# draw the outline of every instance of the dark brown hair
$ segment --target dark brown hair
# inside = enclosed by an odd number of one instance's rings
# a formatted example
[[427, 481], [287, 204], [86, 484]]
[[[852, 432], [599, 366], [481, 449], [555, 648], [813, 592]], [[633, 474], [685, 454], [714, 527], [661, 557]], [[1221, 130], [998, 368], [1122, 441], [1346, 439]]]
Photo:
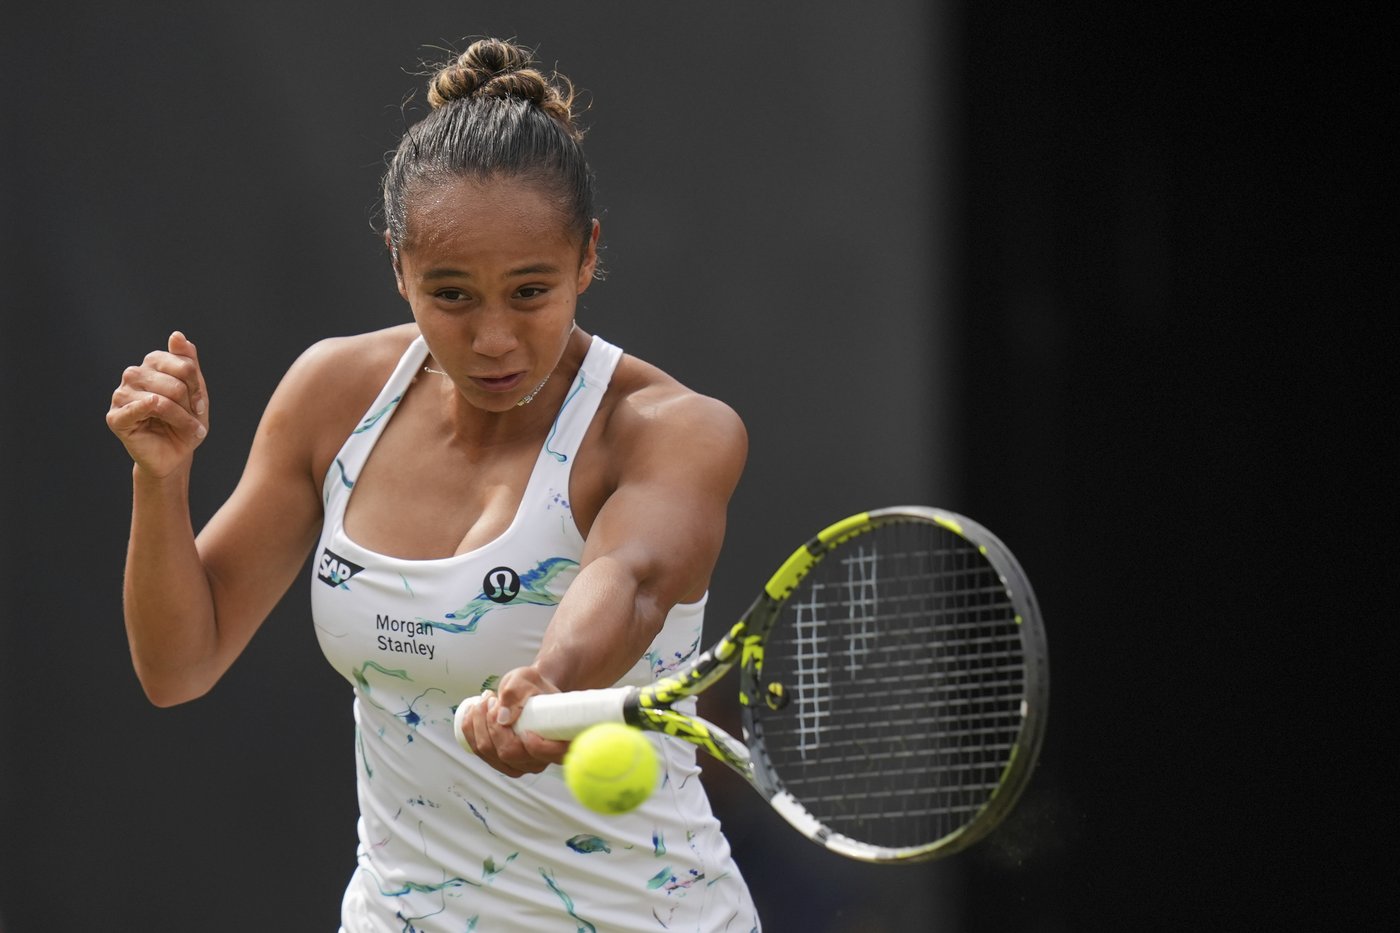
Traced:
[[427, 85], [431, 112], [405, 133], [391, 159], [383, 180], [383, 208], [388, 242], [396, 258], [406, 235], [407, 201], [420, 186], [438, 185], [460, 177], [479, 179], [501, 176], [528, 179], [554, 200], [567, 224], [587, 242], [593, 219], [594, 178], [580, 145], [584, 133], [576, 121], [574, 88], [565, 76], [538, 71], [529, 50], [499, 39], [482, 39], [471, 44], [460, 56], [440, 66]]

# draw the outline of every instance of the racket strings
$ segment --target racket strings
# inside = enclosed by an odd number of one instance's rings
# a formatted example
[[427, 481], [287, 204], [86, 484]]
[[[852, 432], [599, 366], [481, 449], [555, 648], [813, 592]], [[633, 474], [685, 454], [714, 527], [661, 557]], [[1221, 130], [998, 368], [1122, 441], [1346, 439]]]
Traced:
[[917, 845], [946, 836], [967, 824], [995, 793], [1021, 729], [1026, 672], [1015, 607], [1000, 576], [976, 547], [940, 526], [913, 522], [883, 525], [838, 547], [810, 572], [767, 639], [764, 679], [782, 681], [791, 700], [783, 711], [756, 711], [769, 761], [787, 789], [825, 826], [861, 841], [889, 847]]

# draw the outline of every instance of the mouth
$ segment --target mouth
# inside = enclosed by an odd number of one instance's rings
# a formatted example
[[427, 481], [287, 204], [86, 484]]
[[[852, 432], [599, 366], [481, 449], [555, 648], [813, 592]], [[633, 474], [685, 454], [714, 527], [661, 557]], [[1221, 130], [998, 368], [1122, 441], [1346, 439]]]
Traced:
[[500, 376], [476, 376], [470, 377], [472, 382], [487, 392], [496, 393], [505, 393], [516, 389], [523, 382], [525, 372], [516, 372]]

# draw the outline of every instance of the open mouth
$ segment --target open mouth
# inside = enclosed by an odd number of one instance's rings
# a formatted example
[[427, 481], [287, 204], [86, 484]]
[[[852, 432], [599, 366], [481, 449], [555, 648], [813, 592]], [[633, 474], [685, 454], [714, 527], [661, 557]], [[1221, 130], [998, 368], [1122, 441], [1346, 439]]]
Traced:
[[495, 377], [471, 377], [473, 382], [488, 392], [508, 392], [518, 387], [523, 380], [525, 374], [521, 372]]

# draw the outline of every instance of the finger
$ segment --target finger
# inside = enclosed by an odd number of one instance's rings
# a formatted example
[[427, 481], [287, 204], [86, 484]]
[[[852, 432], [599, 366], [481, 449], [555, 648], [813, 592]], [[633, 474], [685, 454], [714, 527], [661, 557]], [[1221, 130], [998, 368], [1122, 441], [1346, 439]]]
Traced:
[[532, 731], [519, 734], [524, 749], [533, 761], [551, 764], [562, 764], [563, 759], [569, 748], [569, 742], [553, 740], [542, 737]]
[[483, 714], [483, 720], [491, 734], [494, 741], [519, 741], [513, 726], [514, 716], [509, 716], [509, 710], [497, 695], [488, 696]]
[[138, 429], [152, 417], [153, 407], [152, 393], [132, 390], [123, 387], [114, 392], [112, 404], [107, 415], [107, 422], [110, 428], [119, 435], [128, 434]]
[[[555, 743], [525, 733], [512, 742], [507, 742], [497, 749], [499, 760], [503, 766], [519, 774], [542, 772], [552, 764], [561, 763], [563, 755], [567, 748], [560, 750], [553, 747]], [[549, 748], [538, 748], [532, 743], [536, 741], [548, 743]]]
[[[488, 726], [496, 726], [491, 735], [509, 736], [508, 740], [502, 743], [505, 752], [518, 762], [541, 763], [559, 763], [568, 747], [569, 742], [545, 738], [537, 733], [520, 729], [517, 723], [519, 718], [518, 714], [506, 716], [509, 711], [499, 696], [493, 695], [488, 698], [485, 716]], [[519, 757], [514, 756], [518, 747]]]
[[207, 428], [203, 421], [191, 414], [185, 406], [177, 403], [167, 397], [152, 393], [149, 398], [148, 409], [154, 417], [168, 425], [182, 437], [191, 443], [197, 443], [207, 435]]
[[548, 763], [538, 761], [526, 745], [526, 736], [519, 733], [512, 726], [499, 723], [499, 699], [493, 697], [489, 702], [484, 718], [489, 741], [496, 757], [502, 764], [521, 773], [538, 772]]
[[493, 732], [486, 713], [487, 703], [482, 702], [469, 712], [464, 730], [468, 736], [468, 740], [479, 758], [494, 768], [511, 777], [519, 777], [526, 773], [502, 758], [501, 749], [497, 747], [498, 734]]
[[[154, 350], [147, 354], [139, 366], [129, 368], [124, 374], [124, 380], [132, 380], [139, 384], [143, 379], [148, 380], [157, 372], [179, 381], [179, 392], [171, 393], [171, 397], [187, 405], [192, 414], [201, 416], [207, 412], [207, 396], [197, 358], [167, 350]], [[179, 345], [173, 335], [170, 344]], [[199, 410], [202, 404], [205, 411]]]
[[488, 721], [499, 726], [507, 727], [513, 724], [518, 717], [513, 704], [509, 699], [511, 694], [519, 694], [518, 690], [512, 690], [508, 678], [502, 677], [502, 683], [503, 695], [488, 691], [484, 696], [485, 700], [485, 716]]
[[494, 706], [493, 710], [492, 721], [498, 725], [504, 727], [512, 726], [518, 717], [518, 711], [514, 707], [498, 701]]
[[455, 731], [454, 739], [468, 752], [476, 754], [470, 733], [470, 715], [472, 711], [480, 701], [480, 697], [468, 697], [461, 701], [454, 713], [453, 727]]
[[485, 724], [484, 713], [490, 697], [490, 691], [485, 691], [471, 706], [465, 716], [463, 724], [463, 732], [474, 752], [481, 758], [492, 751], [488, 732]]
[[168, 340], [169, 353], [187, 358], [194, 364], [193, 379], [188, 382], [193, 411], [201, 417], [207, 413], [208, 403], [207, 392], [199, 362], [197, 347], [179, 330], [173, 332]]
[[108, 412], [108, 424], [119, 434], [131, 434], [152, 422], [162, 424], [176, 435], [192, 445], [203, 439], [207, 434], [207, 428], [200, 420], [191, 414], [185, 406], [157, 393], [136, 393], [129, 402]]
[[559, 688], [545, 678], [532, 665], [509, 670], [500, 680], [497, 693], [499, 705], [494, 714], [496, 721], [502, 725], [511, 725], [517, 721], [524, 705], [530, 697], [543, 693], [558, 693]]
[[185, 407], [193, 413], [193, 408], [188, 395], [188, 385], [183, 379], [157, 368], [146, 366], [131, 366], [123, 372], [122, 381], [114, 397], [114, 401], [124, 395], [128, 401], [137, 399], [148, 394], [162, 395]]

